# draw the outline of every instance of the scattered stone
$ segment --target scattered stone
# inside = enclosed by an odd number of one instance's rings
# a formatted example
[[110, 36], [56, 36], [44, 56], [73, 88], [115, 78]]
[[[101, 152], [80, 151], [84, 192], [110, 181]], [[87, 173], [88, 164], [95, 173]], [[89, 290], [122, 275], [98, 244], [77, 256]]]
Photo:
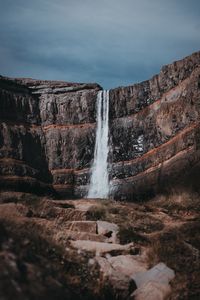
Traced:
[[116, 234], [119, 230], [119, 226], [113, 223], [108, 222], [104, 221], [97, 221], [97, 232], [100, 234], [104, 235], [111, 231], [112, 232], [116, 232]]
[[[134, 282], [132, 281], [130, 276], [134, 273], [142, 272], [146, 272], [147, 268], [144, 262], [140, 261], [138, 258], [131, 255], [121, 255], [114, 257], [107, 255], [105, 259], [105, 257], [95, 257], [95, 261], [99, 264], [101, 273], [105, 282], [106, 280], [118, 294], [119, 292], [121, 296], [123, 295], [123, 299], [127, 299], [129, 294], [130, 294], [130, 290], [132, 291], [136, 289], [137, 288]], [[126, 295], [124, 294], [127, 293]]]
[[95, 257], [95, 261], [99, 264], [103, 282], [109, 284], [112, 288], [113, 290], [117, 291], [118, 294], [123, 295], [122, 299], [127, 299], [129, 293], [130, 277], [116, 269], [114, 269], [108, 259], [98, 256], [100, 257]]
[[139, 272], [144, 272], [148, 269], [147, 268], [146, 264], [138, 260], [137, 261], [137, 256], [129, 255], [118, 255], [120, 256], [110, 257], [108, 260], [112, 267], [113, 268], [119, 272], [124, 274], [128, 276], [130, 276]]
[[132, 275], [131, 277], [135, 282], [138, 288], [139, 288], [150, 281], [154, 281], [159, 284], [163, 284], [167, 285], [175, 276], [175, 274], [173, 270], [169, 268], [163, 263], [161, 262], [149, 270], [148, 271]]
[[96, 257], [95, 259], [100, 266], [101, 271], [104, 275], [105, 276], [111, 275], [112, 272], [115, 271], [120, 274], [122, 274], [129, 277], [134, 273], [135, 274], [139, 272], [145, 272], [147, 269], [146, 264], [138, 260], [134, 256], [130, 255], [120, 255], [113, 257], [109, 256], [103, 257]]
[[119, 241], [117, 237], [117, 233], [119, 232], [119, 226], [113, 223], [108, 222], [104, 221], [97, 221], [97, 233], [108, 237], [108, 241], [114, 243], [118, 243]]
[[148, 281], [139, 288], [137, 289], [131, 294], [130, 299], [133, 300], [164, 300], [168, 299], [169, 293], [170, 295], [171, 290], [170, 286], [168, 284], [164, 284], [158, 283], [154, 281]]

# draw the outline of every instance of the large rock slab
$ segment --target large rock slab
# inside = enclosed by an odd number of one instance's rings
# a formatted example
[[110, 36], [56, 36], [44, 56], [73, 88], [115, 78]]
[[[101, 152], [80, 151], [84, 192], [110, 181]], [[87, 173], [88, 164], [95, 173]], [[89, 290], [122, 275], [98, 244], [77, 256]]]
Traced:
[[146, 271], [147, 267], [144, 261], [143, 261], [136, 255], [122, 255], [112, 256], [108, 255], [105, 257], [98, 256], [93, 259], [97, 262], [100, 268], [101, 275], [105, 284], [109, 284], [118, 296], [117, 297], [124, 299], [128, 299], [131, 291], [137, 287], [132, 283], [131, 278], [131, 274]]
[[171, 290], [170, 286], [168, 284], [164, 284], [158, 283], [154, 281], [149, 281], [143, 285], [138, 289], [137, 289], [131, 294], [130, 299], [135, 300], [164, 300], [168, 299], [169, 293], [170, 295]]
[[131, 251], [134, 247], [133, 243], [128, 244], [124, 245], [109, 243], [104, 243], [92, 241], [82, 240], [78, 240], [74, 241], [71, 241], [71, 245], [75, 248], [79, 250], [84, 251], [94, 252], [97, 256], [105, 254], [114, 254], [119, 253], [117, 254], [127, 253]]
[[91, 233], [85, 232], [80, 232], [68, 230], [60, 230], [57, 232], [55, 232], [54, 236], [53, 236], [56, 242], [64, 242], [64, 243], [70, 240], [86, 240], [98, 242], [106, 242], [106, 237], [99, 235]]
[[132, 255], [120, 255], [116, 256], [109, 256], [105, 258], [106, 257], [96, 257], [95, 259], [98, 263], [100, 266], [101, 270], [105, 276], [112, 274], [113, 270], [120, 274], [122, 274], [126, 276], [131, 277], [131, 275], [135, 274], [139, 272], [145, 272], [147, 269], [145, 262], [139, 261], [136, 256]]
[[168, 267], [163, 263], [159, 263], [148, 271], [136, 274], [133, 275], [132, 278], [135, 282], [138, 288], [147, 283], [150, 281], [154, 281], [158, 283], [159, 284], [168, 284], [175, 276], [175, 274], [173, 270]]
[[114, 243], [118, 243], [119, 241], [117, 237], [117, 235], [119, 231], [119, 226], [113, 223], [108, 222], [104, 221], [97, 221], [97, 233], [108, 237], [109, 241]]

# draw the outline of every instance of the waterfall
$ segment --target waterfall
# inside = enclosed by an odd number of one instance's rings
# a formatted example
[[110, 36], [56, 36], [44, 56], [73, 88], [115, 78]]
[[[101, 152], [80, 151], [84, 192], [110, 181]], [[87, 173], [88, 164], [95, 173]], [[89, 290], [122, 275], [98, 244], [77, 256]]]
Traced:
[[104, 90], [99, 92], [97, 96], [97, 120], [96, 137], [94, 155], [94, 161], [92, 167], [92, 171], [88, 195], [88, 198], [107, 198], [109, 194], [109, 189], [108, 166], [108, 154], [109, 150], [108, 143], [108, 131], [109, 127], [108, 123], [109, 119], [109, 91]]

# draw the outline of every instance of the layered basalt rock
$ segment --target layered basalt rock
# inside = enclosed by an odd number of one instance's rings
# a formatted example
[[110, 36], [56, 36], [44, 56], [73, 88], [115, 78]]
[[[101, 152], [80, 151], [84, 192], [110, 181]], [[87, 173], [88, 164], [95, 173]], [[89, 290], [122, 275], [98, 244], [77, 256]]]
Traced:
[[101, 88], [96, 84], [81, 84], [61, 82], [43, 81], [28, 79], [12, 79], [0, 77], [0, 118], [1, 122], [0, 127], [0, 185], [2, 189], [9, 189], [30, 191], [41, 193], [42, 191], [52, 193], [59, 192], [63, 192], [72, 196], [74, 188], [74, 170], [86, 166], [90, 167], [90, 162], [93, 154], [95, 134], [95, 107], [97, 91]]
[[[109, 170], [113, 197], [129, 199], [155, 193], [161, 189], [175, 184], [184, 185], [188, 178], [196, 178], [199, 173], [200, 145], [200, 127], [199, 123], [200, 111], [200, 51], [182, 60], [162, 68], [161, 72], [148, 81], [126, 87], [120, 87], [110, 91], [110, 141]], [[83, 84], [25, 79], [11, 79], [0, 76], [0, 181], [1, 188], [8, 188], [56, 193], [63, 197], [70, 196], [85, 196], [88, 189], [90, 173], [90, 168], [93, 158], [95, 138], [96, 100], [97, 94], [101, 87], [96, 84]], [[190, 180], [194, 184], [198, 185], [195, 180]]]
[[113, 166], [112, 170], [113, 182], [113, 186], [123, 194], [126, 199], [128, 191], [130, 192], [129, 196], [146, 193], [154, 193], [160, 190], [161, 187], [168, 187], [176, 182], [183, 184], [181, 180], [186, 180], [188, 176], [191, 178], [193, 167], [198, 168], [200, 156], [199, 140], [200, 134], [200, 126], [199, 122], [200, 110], [200, 93], [199, 84], [200, 68], [196, 67], [192, 72], [189, 77], [178, 83], [179, 84], [163, 94], [159, 99], [155, 100], [152, 104], [129, 116], [116, 119], [112, 122], [113, 130]]

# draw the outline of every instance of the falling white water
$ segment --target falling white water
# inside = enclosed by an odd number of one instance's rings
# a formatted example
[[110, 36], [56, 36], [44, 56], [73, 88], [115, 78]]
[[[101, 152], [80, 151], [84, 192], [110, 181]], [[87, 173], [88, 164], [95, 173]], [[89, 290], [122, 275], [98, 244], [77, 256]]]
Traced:
[[96, 138], [94, 156], [94, 161], [92, 167], [92, 172], [88, 194], [88, 198], [107, 198], [109, 193], [108, 165], [108, 154], [109, 150], [108, 143], [108, 131], [109, 127], [108, 123], [109, 119], [109, 91], [99, 91], [97, 98], [97, 119]]

